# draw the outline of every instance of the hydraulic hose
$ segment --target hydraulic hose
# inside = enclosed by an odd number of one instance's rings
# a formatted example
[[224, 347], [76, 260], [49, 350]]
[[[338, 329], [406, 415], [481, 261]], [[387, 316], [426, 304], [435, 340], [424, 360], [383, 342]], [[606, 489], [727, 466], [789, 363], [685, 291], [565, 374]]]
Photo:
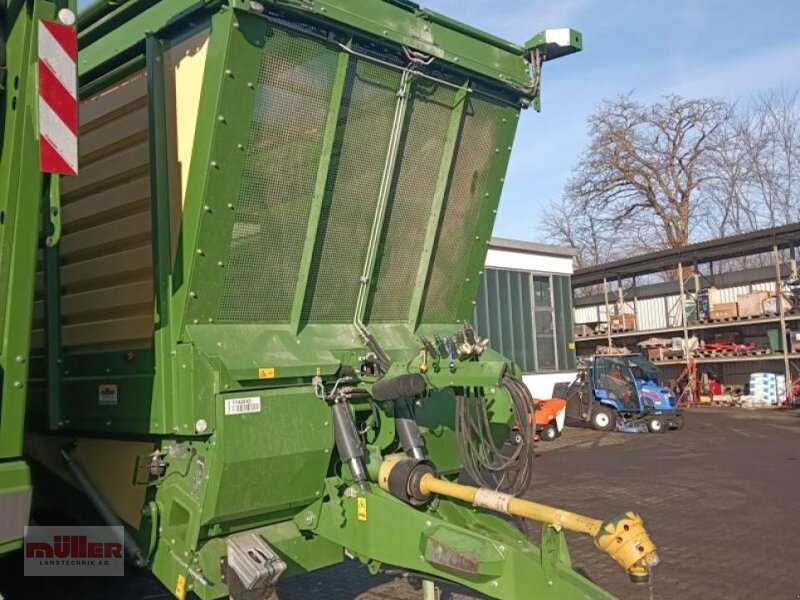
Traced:
[[485, 399], [477, 394], [473, 394], [463, 391], [456, 394], [456, 429], [460, 458], [469, 477], [480, 486], [492, 489], [501, 489], [512, 494], [520, 494], [530, 487], [534, 469], [534, 430], [528, 415], [532, 409], [532, 400], [526, 386], [516, 378], [510, 375], [505, 375], [500, 383], [511, 399], [513, 417], [519, 429], [521, 440], [511, 451], [501, 443], [498, 447], [495, 441]]

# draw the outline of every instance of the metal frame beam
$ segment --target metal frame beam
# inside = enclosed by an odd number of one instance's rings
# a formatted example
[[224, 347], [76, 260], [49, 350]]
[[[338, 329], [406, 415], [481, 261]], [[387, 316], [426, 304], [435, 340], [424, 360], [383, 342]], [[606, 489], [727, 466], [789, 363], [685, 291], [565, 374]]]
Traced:
[[408, 325], [410, 329], [416, 330], [420, 318], [424, 291], [431, 265], [434, 247], [438, 233], [444, 204], [448, 190], [460, 132], [463, 122], [468, 95], [469, 80], [456, 92], [454, 105], [451, 114], [440, 166], [424, 243], [421, 255], [408, 315]]
[[299, 274], [290, 316], [290, 321], [295, 334], [299, 330], [308, 286], [311, 265], [313, 258], [323, 205], [328, 181], [333, 150], [350, 62], [350, 54], [342, 51], [339, 55], [328, 110], [320, 158], [317, 173], [315, 187], [310, 210], [305, 242], [299, 268]]

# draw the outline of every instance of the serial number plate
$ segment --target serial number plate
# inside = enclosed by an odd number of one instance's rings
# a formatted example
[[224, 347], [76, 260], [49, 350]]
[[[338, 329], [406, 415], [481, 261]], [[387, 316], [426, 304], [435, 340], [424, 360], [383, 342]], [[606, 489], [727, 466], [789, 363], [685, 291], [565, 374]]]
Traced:
[[261, 411], [261, 401], [260, 397], [250, 397], [246, 398], [225, 399], [224, 403], [224, 415], [234, 415], [252, 413], [257, 413]]

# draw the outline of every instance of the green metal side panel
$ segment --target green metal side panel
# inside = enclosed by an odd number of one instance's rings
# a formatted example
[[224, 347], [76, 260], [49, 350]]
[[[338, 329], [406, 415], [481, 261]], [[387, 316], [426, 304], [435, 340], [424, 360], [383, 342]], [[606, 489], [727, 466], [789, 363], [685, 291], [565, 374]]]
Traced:
[[29, 354], [40, 215], [43, 200], [44, 180], [39, 170], [36, 70], [30, 67], [37, 54], [37, 28], [39, 19], [52, 16], [54, 9], [52, 3], [40, 2], [32, 6], [17, 4], [4, 10], [4, 25], [10, 27], [6, 44], [6, 89], [3, 93], [2, 151], [0, 155], [0, 332], [2, 339], [0, 350], [0, 367], [2, 371], [2, 404], [0, 408], [0, 459], [21, 456], [28, 380]]

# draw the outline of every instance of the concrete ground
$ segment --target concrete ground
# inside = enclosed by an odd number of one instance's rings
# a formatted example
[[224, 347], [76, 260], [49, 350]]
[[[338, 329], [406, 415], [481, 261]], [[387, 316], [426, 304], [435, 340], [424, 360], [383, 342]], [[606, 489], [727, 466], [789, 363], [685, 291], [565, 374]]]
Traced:
[[[562, 438], [551, 444], [540, 443], [534, 483], [527, 497], [601, 518], [630, 508], [642, 514], [663, 562], [654, 572], [653, 600], [731, 600], [753, 598], [776, 600], [800, 599], [800, 412], [748, 411], [737, 409], [693, 409], [688, 413], [686, 429], [661, 435], [606, 433], [568, 428]], [[420, 598], [419, 583], [400, 576], [369, 576], [364, 568], [351, 561], [282, 585], [281, 600], [372, 600]], [[77, 581], [67, 578], [51, 581], [20, 578], [18, 562], [13, 559], [0, 563], [0, 589], [8, 600], [25, 600], [56, 595], [63, 599], [166, 599], [172, 596], [148, 576], [140, 573], [118, 580]], [[569, 533], [570, 549], [574, 567], [622, 600], [651, 600], [649, 588], [633, 586], [618, 566], [596, 550], [590, 540]], [[450, 600], [467, 600], [479, 597], [464, 590], [446, 589], [444, 596]]]

